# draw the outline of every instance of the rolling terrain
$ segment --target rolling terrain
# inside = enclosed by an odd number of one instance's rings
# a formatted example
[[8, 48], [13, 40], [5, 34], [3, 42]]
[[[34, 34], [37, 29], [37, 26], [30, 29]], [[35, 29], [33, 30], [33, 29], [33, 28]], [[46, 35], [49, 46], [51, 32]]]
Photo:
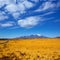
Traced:
[[32, 39], [18, 39], [4, 40], [0, 40], [0, 60], [60, 60], [60, 38], [32, 38], [34, 39], [30, 38]]

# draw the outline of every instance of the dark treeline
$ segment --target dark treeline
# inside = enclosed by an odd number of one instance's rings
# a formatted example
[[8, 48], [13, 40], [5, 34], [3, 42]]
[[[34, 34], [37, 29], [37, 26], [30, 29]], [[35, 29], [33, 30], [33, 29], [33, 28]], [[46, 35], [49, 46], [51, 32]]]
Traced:
[[0, 38], [0, 40], [10, 40], [8, 39]]

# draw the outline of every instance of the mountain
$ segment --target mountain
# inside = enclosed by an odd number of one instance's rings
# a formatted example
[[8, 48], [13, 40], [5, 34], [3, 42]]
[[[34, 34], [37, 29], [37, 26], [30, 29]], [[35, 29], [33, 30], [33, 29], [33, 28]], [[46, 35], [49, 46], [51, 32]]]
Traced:
[[44, 36], [37, 34], [34, 35], [24, 36], [19, 37], [22, 38], [49, 38]]
[[60, 38], [60, 36], [56, 37], [54, 38]]
[[[26, 38], [48, 38], [48, 37], [38, 34], [31, 34], [33, 35], [22, 36], [13, 38], [9, 38], [10, 39], [15, 39]], [[8, 40], [8, 38], [3, 38], [0, 39], [1, 40]]]

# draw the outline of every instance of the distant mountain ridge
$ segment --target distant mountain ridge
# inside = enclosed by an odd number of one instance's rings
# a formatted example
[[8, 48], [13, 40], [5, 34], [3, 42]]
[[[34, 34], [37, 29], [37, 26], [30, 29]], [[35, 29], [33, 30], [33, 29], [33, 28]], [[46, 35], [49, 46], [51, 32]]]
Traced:
[[58, 37], [54, 37], [56, 38], [60, 38], [59, 35]]
[[[33, 34], [31, 35], [23, 36], [12, 38], [0, 38], [0, 40], [5, 40], [14, 39], [18, 39], [23, 38], [21, 39], [25, 38], [27, 39], [28, 38], [51, 38], [51, 37], [47, 37], [39, 34]], [[58, 37], [53, 37], [54, 38], [60, 38], [60, 36], [56, 36]]]
[[34, 35], [33, 35], [34, 34], [27, 36], [22, 36], [18, 38], [49, 38], [41, 35], [36, 34]]

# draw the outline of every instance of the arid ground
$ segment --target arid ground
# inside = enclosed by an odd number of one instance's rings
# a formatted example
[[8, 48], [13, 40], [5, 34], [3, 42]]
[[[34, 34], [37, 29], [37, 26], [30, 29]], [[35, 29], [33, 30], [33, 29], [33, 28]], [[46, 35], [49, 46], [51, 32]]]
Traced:
[[34, 39], [18, 39], [4, 40], [0, 40], [0, 60], [60, 60], [60, 38], [36, 38]]

